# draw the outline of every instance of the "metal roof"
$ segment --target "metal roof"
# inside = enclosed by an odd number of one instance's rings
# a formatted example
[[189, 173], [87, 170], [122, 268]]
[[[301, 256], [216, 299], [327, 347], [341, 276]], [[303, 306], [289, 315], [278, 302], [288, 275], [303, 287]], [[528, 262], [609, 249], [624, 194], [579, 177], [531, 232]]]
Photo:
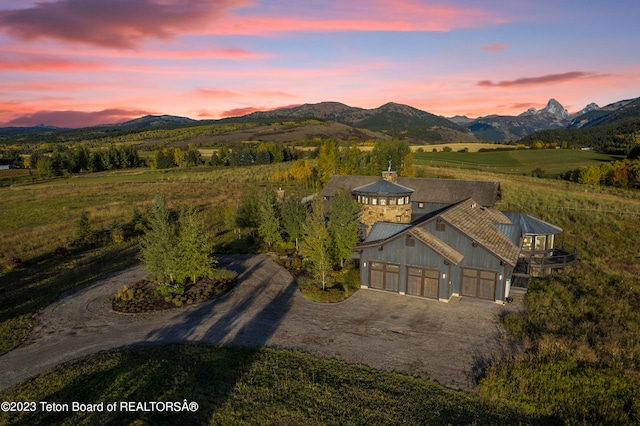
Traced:
[[492, 225], [496, 228], [504, 235], [515, 245], [520, 246], [520, 239], [522, 232], [520, 225], [516, 224], [494, 223]]
[[523, 235], [543, 235], [558, 234], [564, 232], [561, 228], [526, 214], [518, 212], [503, 212], [506, 217], [508, 217], [511, 222], [520, 225]]
[[415, 191], [412, 189], [407, 187], [382, 179], [377, 181], [360, 187], [353, 188], [352, 192], [359, 194], [367, 194], [390, 195], [407, 195], [412, 193]]
[[369, 233], [364, 241], [366, 243], [374, 241], [383, 240], [391, 237], [403, 231], [412, 226], [409, 224], [404, 224], [381, 222], [376, 222], [373, 226]]

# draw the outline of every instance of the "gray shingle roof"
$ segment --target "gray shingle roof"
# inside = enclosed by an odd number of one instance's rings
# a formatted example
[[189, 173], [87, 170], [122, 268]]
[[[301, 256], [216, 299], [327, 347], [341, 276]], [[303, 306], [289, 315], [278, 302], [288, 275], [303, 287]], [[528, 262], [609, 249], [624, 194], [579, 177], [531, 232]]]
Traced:
[[463, 255], [421, 227], [413, 227], [409, 232], [410, 234], [437, 253], [453, 265], [457, 265], [464, 257]]
[[[486, 207], [493, 207], [501, 198], [500, 182], [494, 181], [412, 178], [399, 177], [396, 182], [402, 186], [413, 190], [412, 201], [419, 202], [445, 204], [453, 204], [472, 197], [479, 204]], [[354, 189], [383, 180], [378, 176], [352, 176], [334, 175], [320, 193], [321, 197], [332, 197], [338, 187], [343, 187], [352, 193]]]
[[517, 263], [520, 247], [512, 242], [509, 238], [493, 224], [511, 224], [511, 222], [501, 211], [491, 208], [487, 208], [483, 207], [473, 199], [470, 198], [459, 203], [444, 211], [437, 216], [466, 235], [476, 243], [492, 253], [503, 261], [513, 266]]

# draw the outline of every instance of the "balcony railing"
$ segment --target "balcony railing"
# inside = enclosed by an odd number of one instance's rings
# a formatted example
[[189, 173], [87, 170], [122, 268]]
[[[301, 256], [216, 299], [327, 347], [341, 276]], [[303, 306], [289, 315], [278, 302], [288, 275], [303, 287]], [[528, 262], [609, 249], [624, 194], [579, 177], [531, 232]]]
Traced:
[[577, 250], [575, 249], [571, 253], [561, 249], [554, 249], [551, 253], [544, 256], [537, 256], [535, 253], [525, 258], [526, 262], [532, 267], [539, 268], [544, 268], [561, 269], [566, 267], [575, 265], [577, 261]]
[[562, 269], [570, 266], [574, 266], [577, 262], [577, 250], [574, 248], [572, 252], [566, 251], [563, 244], [563, 249], [555, 248], [553, 250], [535, 251], [521, 254], [527, 254], [521, 257], [512, 275], [513, 279], [512, 286], [526, 288], [528, 287], [528, 279], [531, 275], [542, 277], [549, 275], [550, 271], [556, 269]]

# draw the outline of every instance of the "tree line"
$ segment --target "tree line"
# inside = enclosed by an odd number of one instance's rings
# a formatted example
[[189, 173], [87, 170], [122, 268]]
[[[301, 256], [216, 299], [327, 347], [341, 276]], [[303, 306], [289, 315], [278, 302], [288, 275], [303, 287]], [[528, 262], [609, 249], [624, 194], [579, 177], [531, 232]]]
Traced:
[[628, 155], [631, 151], [640, 141], [640, 119], [636, 118], [632, 118], [610, 124], [578, 129], [556, 129], [540, 131], [523, 138], [517, 142], [530, 146], [537, 142], [571, 148], [592, 147], [601, 152], [614, 155]]
[[26, 168], [35, 168], [39, 177], [54, 177], [72, 173], [93, 172], [138, 167], [144, 164], [133, 146], [127, 145], [118, 147], [111, 145], [105, 150], [90, 150], [86, 145], [78, 145], [72, 148], [57, 146], [49, 156], [43, 150], [35, 150], [22, 160]]
[[316, 197], [312, 203], [306, 205], [300, 198], [294, 197], [284, 200], [283, 195], [271, 190], [260, 190], [248, 187], [238, 205], [228, 204], [222, 210], [226, 229], [244, 228], [254, 230], [265, 246], [271, 249], [284, 246], [295, 247], [306, 260], [306, 266], [313, 275], [322, 282], [324, 287], [327, 279], [333, 272], [341, 269], [352, 254], [352, 248], [358, 243], [360, 234], [359, 223], [360, 206], [348, 191], [339, 189], [331, 202], [324, 205], [321, 197]]
[[624, 187], [634, 188], [640, 186], [640, 160], [637, 155], [640, 154], [640, 146], [633, 149], [627, 159], [605, 163], [598, 166], [581, 166], [573, 170], [566, 172], [563, 176], [564, 179], [582, 184], [599, 185], [603, 185], [626, 188]]

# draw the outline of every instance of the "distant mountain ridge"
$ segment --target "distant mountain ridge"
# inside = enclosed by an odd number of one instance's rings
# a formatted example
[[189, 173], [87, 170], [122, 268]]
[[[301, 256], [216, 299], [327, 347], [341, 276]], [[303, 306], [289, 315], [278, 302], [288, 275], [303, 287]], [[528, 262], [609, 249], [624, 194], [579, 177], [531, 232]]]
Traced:
[[517, 116], [509, 116], [491, 115], [474, 119], [459, 116], [454, 118], [456, 122], [463, 125], [473, 132], [480, 140], [501, 142], [518, 140], [536, 132], [546, 130], [567, 128], [576, 119], [592, 112], [600, 110], [597, 104], [591, 103], [576, 113], [572, 114], [559, 102], [552, 97], [545, 107], [539, 110], [535, 108], [530, 108]]
[[[289, 134], [288, 138], [278, 139], [276, 135], [283, 135], [285, 130], [277, 126], [270, 129], [262, 128], [256, 135], [242, 134], [217, 139], [223, 141], [238, 138], [245, 140], [257, 140], [268, 135], [282, 142], [300, 138], [305, 139], [346, 138], [350, 140], [374, 140], [382, 138], [396, 138], [407, 139], [413, 143], [432, 143], [490, 141], [499, 142], [518, 141], [538, 132], [565, 129], [578, 129], [606, 125], [636, 118], [640, 121], [640, 98], [618, 101], [601, 108], [593, 102], [576, 113], [569, 113], [558, 100], [551, 98], [543, 109], [531, 108], [516, 116], [490, 115], [473, 119], [463, 116], [446, 118], [407, 105], [390, 102], [373, 109], [353, 107], [337, 102], [323, 102], [267, 111], [254, 112], [247, 115], [216, 120], [194, 120], [190, 118], [168, 115], [149, 115], [122, 123], [88, 127], [80, 129], [66, 129], [42, 125], [27, 127], [14, 127], [0, 128], [0, 142], [10, 141], [18, 137], [22, 140], [38, 140], [39, 135], [66, 135], [59, 138], [101, 137], [107, 134], [115, 135], [154, 129], [171, 129], [209, 124], [233, 122], [254, 122], [263, 127], [278, 121], [288, 119], [314, 119], [326, 123], [323, 127], [312, 123]], [[332, 121], [335, 125], [327, 126]]]
[[278, 118], [311, 118], [334, 121], [355, 127], [383, 133], [393, 137], [411, 138], [423, 141], [432, 142], [442, 141], [446, 142], [458, 140], [463, 141], [478, 141], [471, 131], [445, 118], [405, 105], [391, 102], [374, 109], [354, 108], [338, 102], [322, 102], [314, 104], [305, 104], [297, 107], [277, 109], [270, 111], [255, 112], [239, 118], [260, 120]]

